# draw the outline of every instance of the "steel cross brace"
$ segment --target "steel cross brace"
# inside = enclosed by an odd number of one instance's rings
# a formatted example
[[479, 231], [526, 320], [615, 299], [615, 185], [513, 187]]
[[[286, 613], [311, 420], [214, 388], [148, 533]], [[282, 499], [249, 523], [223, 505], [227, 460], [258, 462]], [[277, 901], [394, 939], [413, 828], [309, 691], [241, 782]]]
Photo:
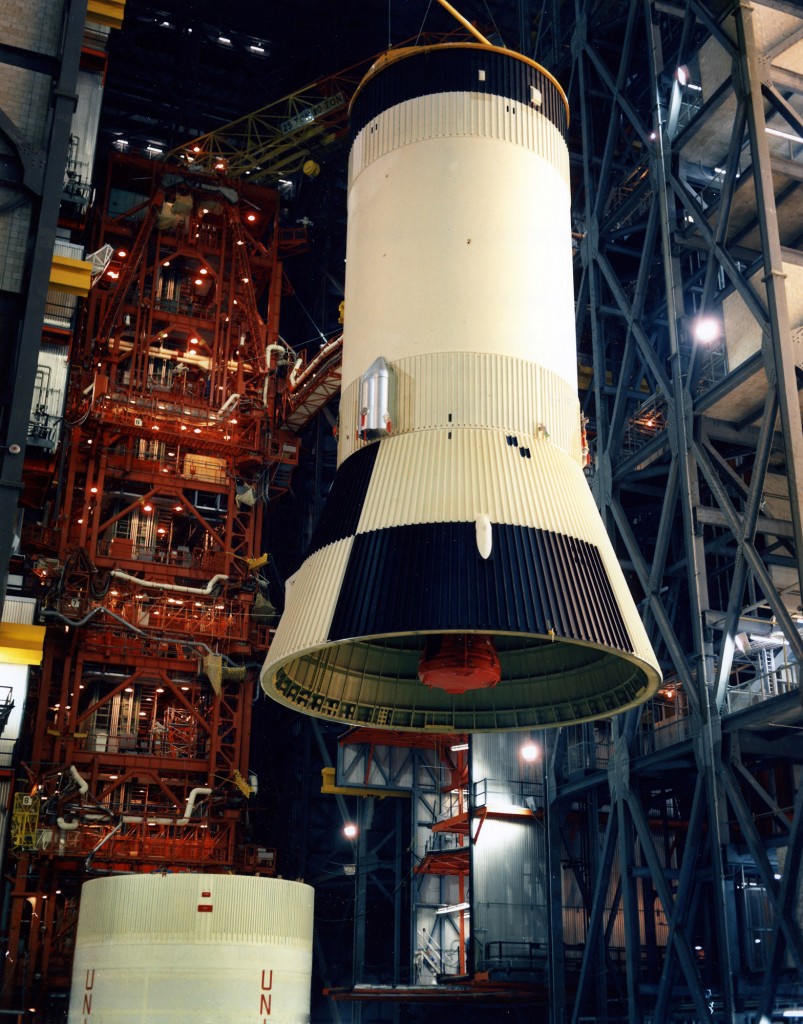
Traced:
[[[645, 859], [650, 870], [653, 882], [668, 920], [673, 921], [678, 913], [678, 924], [683, 920], [683, 906], [678, 912], [662, 865], [659, 860], [652, 839], [649, 826], [641, 805], [637, 800], [631, 799], [626, 803], [634, 824]], [[675, 928], [672, 936], [677, 957], [695, 1004], [696, 1011], [702, 1021], [711, 1020], [711, 1014], [696, 960], [681, 929]], [[705, 789], [705, 780], [701, 777], [700, 783]], [[701, 797], [699, 803], [705, 804]], [[696, 857], [696, 850], [692, 851]], [[702, 807], [698, 810], [702, 813]]]
[[756, 456], [742, 519], [736, 535], [737, 546], [736, 559], [730, 585], [728, 605], [724, 625], [722, 646], [715, 687], [714, 704], [720, 709], [725, 699], [725, 693], [735, 647], [734, 638], [741, 608], [748, 567], [744, 551], [745, 540], [753, 546], [763, 493], [763, 486], [772, 448], [777, 401], [774, 389], [769, 389], [756, 450]]
[[777, 916], [770, 941], [769, 968], [765, 976], [764, 985], [759, 1003], [759, 1013], [770, 1015], [774, 999], [774, 990], [782, 963], [784, 944], [781, 937], [782, 930], [797, 965], [798, 977], [803, 982], [803, 935], [795, 909], [796, 898], [800, 884], [801, 864], [803, 857], [803, 786], [800, 786], [796, 796], [791, 827], [779, 891], [774, 902]]
[[786, 946], [795, 961], [799, 973], [803, 978], [803, 934], [798, 923], [790, 913], [800, 875], [800, 861], [803, 850], [803, 828], [801, 824], [801, 810], [803, 806], [803, 786], [798, 789], [787, 849], [785, 868], [780, 886], [776, 883], [773, 870], [749, 809], [730, 765], [722, 765], [721, 772], [723, 783], [751, 855], [762, 878], [775, 914], [770, 949], [770, 966], [765, 976], [761, 999], [761, 1004], [767, 1014], [771, 1013], [776, 991], [784, 945], [781, 941], [781, 931], [786, 939]]
[[[696, 782], [690, 815], [686, 846], [684, 850], [677, 886], [677, 897], [671, 912], [667, 911], [669, 930], [667, 941], [667, 949], [679, 942], [686, 941], [685, 930], [689, 922], [694, 886], [694, 876], [699, 860], [703, 839], [703, 826], [706, 803], [704, 778], [700, 775]], [[675, 961], [669, 955], [664, 960], [653, 1019], [656, 1024], [663, 1024], [668, 1020], [669, 1002], [672, 992], [673, 976], [675, 972]]]
[[615, 854], [618, 829], [618, 817], [612, 810], [608, 816], [599, 865], [594, 884], [594, 896], [586, 932], [587, 939], [584, 948], [574, 1004], [571, 1017], [571, 1024], [578, 1024], [582, 1010], [585, 991], [591, 971], [595, 947], [594, 939], [601, 931], [604, 917], [607, 892], [607, 884], [610, 878]]
[[[749, 566], [772, 608], [798, 661], [803, 663], [803, 641], [798, 632], [796, 625], [779, 595], [768, 570], [754, 544], [745, 537], [742, 537], [741, 548]], [[697, 440], [692, 442], [694, 457], [715, 497], [719, 506], [726, 516], [732, 533], [738, 538], [742, 532], [742, 523], [704, 447]]]

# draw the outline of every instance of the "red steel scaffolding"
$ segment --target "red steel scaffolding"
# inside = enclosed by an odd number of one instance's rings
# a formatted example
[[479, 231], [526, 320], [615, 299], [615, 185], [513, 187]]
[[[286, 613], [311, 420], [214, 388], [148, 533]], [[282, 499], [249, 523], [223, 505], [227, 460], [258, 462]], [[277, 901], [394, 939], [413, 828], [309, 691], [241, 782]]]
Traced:
[[48, 629], [44, 658], [28, 697], [30, 746], [17, 774], [9, 860], [13, 880], [5, 986], [6, 1006], [40, 1007], [47, 1019], [44, 994], [67, 990], [81, 880], [94, 874], [117, 871], [211, 870], [273, 873], [273, 851], [246, 843], [243, 814], [250, 791], [248, 757], [252, 697], [273, 619], [263, 551], [264, 508], [285, 491], [298, 456], [299, 438], [277, 426], [286, 381], [296, 359], [279, 339], [279, 308], [285, 287], [281, 258], [304, 243], [299, 231], [282, 229], [276, 191], [122, 155], [111, 159], [103, 202], [96, 205], [94, 238], [104, 260], [69, 341], [60, 329], [70, 366], [61, 439], [53, 450], [31, 449], [22, 546], [39, 581], [40, 604]]

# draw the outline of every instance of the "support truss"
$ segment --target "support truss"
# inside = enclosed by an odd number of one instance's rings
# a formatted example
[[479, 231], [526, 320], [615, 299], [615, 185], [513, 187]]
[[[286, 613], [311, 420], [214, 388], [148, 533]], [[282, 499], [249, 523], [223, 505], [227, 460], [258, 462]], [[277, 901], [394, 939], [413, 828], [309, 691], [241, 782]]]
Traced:
[[[565, 969], [550, 1012], [556, 1022], [565, 993], [569, 1019], [653, 1021], [762, 1019], [800, 1002], [803, 986], [800, 901], [802, 714], [799, 684], [803, 509], [799, 350], [803, 321], [803, 191], [803, 76], [796, 66], [794, 45], [803, 35], [803, 11], [788, 4], [575, 1], [573, 23], [564, 33], [572, 55], [570, 94], [582, 167], [572, 211], [577, 238], [577, 323], [581, 363], [588, 366], [585, 406], [593, 452], [592, 485], [632, 580], [665, 672], [664, 688], [651, 704], [607, 725], [570, 727], [560, 737], [551, 812], [563, 835]], [[707, 342], [698, 331], [706, 322], [715, 329]]]

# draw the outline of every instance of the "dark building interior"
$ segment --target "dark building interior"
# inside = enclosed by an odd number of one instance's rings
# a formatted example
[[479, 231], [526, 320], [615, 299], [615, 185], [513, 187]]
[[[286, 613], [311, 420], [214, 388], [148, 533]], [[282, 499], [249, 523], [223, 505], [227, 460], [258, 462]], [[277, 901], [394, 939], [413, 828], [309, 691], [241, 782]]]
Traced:
[[[28, 0], [0, 9], [0, 852], [2, 856], [3, 1014], [20, 1022], [307, 1021], [313, 1024], [546, 1021], [550, 1024], [762, 1024], [803, 1016], [803, 632], [803, 190], [803, 8], [789, 0], [464, 0], [457, 11], [429, 0], [214, 4], [206, 0]], [[570, 363], [580, 407], [519, 426], [506, 407], [492, 423], [448, 422], [455, 434], [499, 427], [521, 466], [560, 446], [565, 414], [572, 454], [598, 510], [589, 517], [555, 471], [537, 479], [541, 535], [570, 533], [552, 524], [598, 518], [623, 580], [592, 592], [633, 607], [650, 653], [605, 661], [592, 696], [578, 682], [588, 649], [621, 647], [590, 635], [606, 614], [581, 588], [598, 571], [575, 543], [552, 541], [533, 592], [561, 576], [528, 628], [457, 625], [420, 580], [404, 625], [340, 633], [366, 654], [357, 698], [352, 649], [341, 691], [315, 675], [330, 646], [299, 639], [297, 660], [283, 653], [296, 620], [315, 620], [347, 531], [332, 503], [359, 492], [356, 519], [380, 515], [367, 478], [376, 473], [395, 529], [439, 468], [410, 461], [406, 476], [378, 476], [388, 437], [352, 424], [365, 411], [348, 363], [350, 341], [375, 317], [378, 357], [396, 342], [381, 315], [386, 294], [345, 299], [348, 272], [374, 280], [347, 246], [347, 221], [401, 238], [406, 222], [385, 222], [356, 188], [348, 157], [405, 88], [404, 103], [427, 102], [424, 85], [397, 85], [418, 55], [374, 63], [401, 48], [489, 55], [532, 76], [518, 108], [514, 73], [488, 85], [521, 120], [559, 122], [568, 213], [555, 241], [548, 211], [552, 171], [516, 178], [513, 134], [476, 143], [477, 166], [397, 163], [417, 184], [415, 205], [446, 222], [450, 189], [475, 188], [458, 221], [479, 243], [499, 227], [486, 278], [528, 282], [571, 260], [573, 353], [560, 345], [562, 318], [544, 303], [520, 320], [464, 283], [467, 321], [495, 322], [466, 348], [486, 360], [472, 387], [487, 395], [499, 384], [493, 360]], [[492, 633], [503, 669], [499, 688], [427, 690], [420, 715], [403, 716], [403, 667], [442, 665], [420, 637]], [[83, 887], [172, 883], [196, 875], [207, 888], [187, 896], [210, 935], [152, 937], [156, 965], [110, 966], [148, 945], [149, 916], [122, 921], [139, 896], [94, 896], [79, 924]], [[367, 553], [350, 600], [361, 608], [387, 592], [402, 606], [407, 548]], [[428, 328], [424, 290], [404, 289], [417, 264], [435, 268], [446, 309], [448, 269], [424, 236], [408, 246], [399, 309]], [[519, 522], [490, 514], [483, 565], [493, 566]], [[424, 384], [385, 433], [416, 442]], [[370, 657], [391, 659], [399, 706], [387, 707], [385, 668], [371, 676]], [[236, 960], [250, 957], [261, 982], [251, 1006]], [[282, 944], [302, 963], [293, 1003], [274, 978], [296, 971]], [[499, 569], [497, 590], [516, 606], [520, 575]], [[518, 707], [505, 705], [517, 657], [526, 667]], [[484, 517], [454, 513], [481, 551]], [[427, 539], [426, 559], [442, 573], [448, 543]], [[226, 911], [211, 878], [232, 879], [232, 911]], [[276, 927], [246, 908], [264, 892]], [[497, 478], [480, 458], [471, 463], [494, 495]], [[539, 702], [537, 659], [553, 662]], [[303, 582], [310, 562], [323, 564], [320, 586]], [[432, 96], [458, 91], [433, 76]], [[451, 521], [437, 538], [464, 536]]]

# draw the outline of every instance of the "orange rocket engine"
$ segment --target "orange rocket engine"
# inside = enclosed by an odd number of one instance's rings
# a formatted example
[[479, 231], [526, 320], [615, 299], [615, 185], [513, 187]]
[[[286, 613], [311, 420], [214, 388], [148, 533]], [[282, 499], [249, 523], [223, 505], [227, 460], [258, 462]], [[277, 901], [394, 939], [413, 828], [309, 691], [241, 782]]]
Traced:
[[443, 634], [428, 638], [418, 668], [418, 677], [424, 685], [457, 694], [476, 689], [496, 687], [501, 678], [501, 666], [491, 636], [479, 634]]

